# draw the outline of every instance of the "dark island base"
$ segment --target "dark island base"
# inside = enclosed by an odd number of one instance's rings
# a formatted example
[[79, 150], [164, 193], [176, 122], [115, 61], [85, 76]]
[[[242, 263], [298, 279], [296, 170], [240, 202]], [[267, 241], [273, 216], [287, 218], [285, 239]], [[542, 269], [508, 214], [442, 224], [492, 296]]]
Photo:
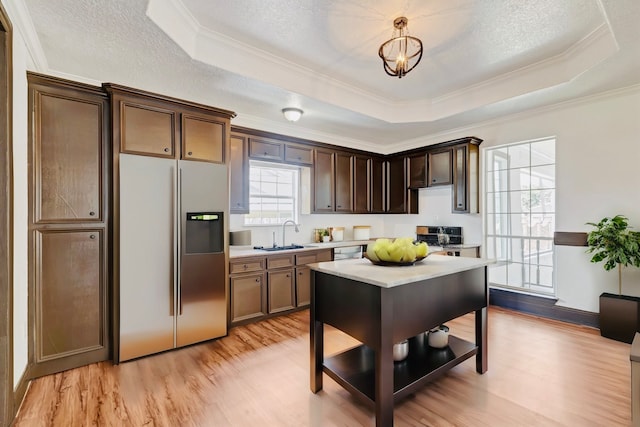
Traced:
[[[429, 382], [443, 374], [454, 366], [477, 354], [478, 347], [474, 344], [450, 335], [448, 347], [441, 349], [431, 348], [420, 340], [411, 339], [409, 356], [401, 362], [394, 362], [393, 382], [394, 388], [393, 393], [395, 403], [415, 392]], [[365, 344], [324, 360], [323, 371], [335, 381], [371, 408], [375, 408], [375, 352]]]

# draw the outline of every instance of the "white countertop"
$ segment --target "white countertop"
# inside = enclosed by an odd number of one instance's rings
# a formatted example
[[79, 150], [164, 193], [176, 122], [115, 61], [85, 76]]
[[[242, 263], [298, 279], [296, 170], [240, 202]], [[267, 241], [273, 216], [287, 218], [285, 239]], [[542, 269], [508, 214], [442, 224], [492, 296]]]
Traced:
[[267, 251], [258, 249], [254, 249], [252, 245], [242, 246], [229, 246], [229, 257], [234, 258], [254, 256], [260, 256], [282, 254], [296, 253], [313, 250], [322, 249], [330, 249], [340, 247], [357, 246], [366, 245], [374, 242], [371, 240], [352, 240], [350, 241], [342, 241], [322, 243], [307, 243], [301, 244], [304, 248], [276, 251]]
[[438, 255], [433, 254], [411, 266], [380, 266], [372, 264], [368, 259], [353, 259], [309, 264], [309, 267], [313, 270], [382, 287], [388, 288], [419, 281], [486, 266], [496, 262], [492, 259]]

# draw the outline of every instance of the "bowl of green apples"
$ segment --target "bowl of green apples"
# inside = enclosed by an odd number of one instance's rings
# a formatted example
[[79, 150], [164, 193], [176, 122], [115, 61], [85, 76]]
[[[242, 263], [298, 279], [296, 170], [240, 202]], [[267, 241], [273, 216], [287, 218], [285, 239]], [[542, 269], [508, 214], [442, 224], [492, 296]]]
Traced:
[[389, 266], [409, 266], [421, 261], [429, 255], [429, 249], [426, 242], [417, 242], [411, 237], [401, 237], [396, 239], [380, 238], [373, 243], [367, 245], [367, 249], [364, 255], [370, 262], [376, 265]]

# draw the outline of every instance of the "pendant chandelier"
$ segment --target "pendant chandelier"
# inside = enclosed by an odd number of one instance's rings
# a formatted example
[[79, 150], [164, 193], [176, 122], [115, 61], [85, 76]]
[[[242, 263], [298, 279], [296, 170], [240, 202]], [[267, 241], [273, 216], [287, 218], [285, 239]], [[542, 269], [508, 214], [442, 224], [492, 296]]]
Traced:
[[401, 78], [415, 67], [420, 62], [422, 55], [422, 41], [415, 37], [409, 36], [407, 27], [408, 19], [405, 17], [399, 17], [394, 20], [394, 29], [392, 38], [381, 45], [378, 53], [383, 62], [384, 70], [388, 75]]

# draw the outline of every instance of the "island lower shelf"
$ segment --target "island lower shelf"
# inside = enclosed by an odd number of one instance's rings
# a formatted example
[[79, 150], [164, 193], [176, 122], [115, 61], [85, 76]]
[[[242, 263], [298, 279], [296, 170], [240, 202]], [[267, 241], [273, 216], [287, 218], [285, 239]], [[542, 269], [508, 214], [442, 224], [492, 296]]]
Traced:
[[[409, 356], [403, 361], [394, 363], [394, 401], [398, 401], [417, 390], [458, 364], [477, 354], [478, 348], [475, 344], [450, 335], [448, 348], [436, 349], [430, 347], [422, 340], [415, 338], [410, 339]], [[375, 351], [365, 345], [361, 345], [325, 359], [323, 365], [323, 370], [326, 374], [359, 399], [372, 406], [375, 404]]]

